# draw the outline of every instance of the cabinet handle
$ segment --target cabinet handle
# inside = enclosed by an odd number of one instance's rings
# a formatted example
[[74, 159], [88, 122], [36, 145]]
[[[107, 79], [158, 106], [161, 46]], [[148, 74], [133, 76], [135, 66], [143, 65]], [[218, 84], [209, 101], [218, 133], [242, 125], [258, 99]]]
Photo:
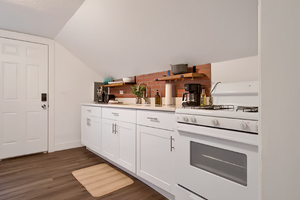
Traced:
[[112, 122], [112, 133], [114, 133], [114, 124]]
[[111, 113], [115, 116], [119, 116], [119, 113], [115, 113], [113, 112]]
[[90, 126], [91, 124], [90, 125], [90, 120], [91, 119], [87, 118], [87, 125]]
[[170, 138], [170, 151], [172, 152], [173, 149], [175, 149], [175, 147], [173, 147], [173, 141], [175, 141], [175, 140], [171, 135]]
[[151, 121], [159, 122], [158, 118], [148, 117], [146, 118], [149, 119]]
[[117, 134], [117, 124], [115, 122], [115, 134]]

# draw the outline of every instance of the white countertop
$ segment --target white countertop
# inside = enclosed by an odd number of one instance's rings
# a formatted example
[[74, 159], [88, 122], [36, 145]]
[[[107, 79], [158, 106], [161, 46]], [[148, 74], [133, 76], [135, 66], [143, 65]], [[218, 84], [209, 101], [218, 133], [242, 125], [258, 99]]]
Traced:
[[162, 106], [158, 107], [152, 104], [144, 105], [146, 104], [107, 104], [89, 103], [83, 103], [80, 105], [91, 106], [106, 107], [123, 108], [133, 109], [148, 110], [168, 111], [175, 112], [176, 108], [181, 108], [181, 104], [180, 106], [174, 106], [176, 105], [170, 106]]

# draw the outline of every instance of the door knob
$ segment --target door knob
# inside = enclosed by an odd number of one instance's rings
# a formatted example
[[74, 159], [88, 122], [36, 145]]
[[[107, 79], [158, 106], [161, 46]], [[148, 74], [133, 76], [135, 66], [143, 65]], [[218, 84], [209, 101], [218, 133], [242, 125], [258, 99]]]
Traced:
[[46, 105], [44, 103], [41, 107], [45, 110], [46, 109]]

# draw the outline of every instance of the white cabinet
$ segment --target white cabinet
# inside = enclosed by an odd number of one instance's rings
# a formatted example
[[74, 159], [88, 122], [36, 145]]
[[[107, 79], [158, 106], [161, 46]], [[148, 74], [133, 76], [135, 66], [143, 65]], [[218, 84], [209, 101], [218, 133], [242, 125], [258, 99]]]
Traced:
[[136, 118], [136, 110], [121, 109], [103, 108], [102, 131], [102, 155], [114, 162], [118, 164], [135, 173], [136, 171], [136, 124], [134, 123]]
[[101, 107], [83, 106], [81, 108], [81, 143], [87, 147], [98, 153], [101, 153]]
[[[168, 130], [170, 126], [168, 125], [171, 123], [175, 123], [175, 114], [172, 112], [144, 111], [137, 111], [137, 124], [138, 122], [137, 131], [137, 174], [141, 177], [172, 194], [174, 193], [175, 180], [174, 179], [174, 158], [175, 144], [173, 133], [174, 135], [174, 130]], [[165, 125], [160, 121], [166, 120], [167, 118], [169, 122]], [[153, 126], [156, 125], [161, 128], [149, 127], [149, 125]]]

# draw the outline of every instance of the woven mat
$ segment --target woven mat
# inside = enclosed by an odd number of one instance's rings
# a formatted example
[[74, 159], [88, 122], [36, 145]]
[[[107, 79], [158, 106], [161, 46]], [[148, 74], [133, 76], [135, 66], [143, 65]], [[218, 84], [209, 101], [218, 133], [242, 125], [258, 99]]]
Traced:
[[99, 197], [107, 194], [127, 186], [133, 183], [134, 181], [125, 175], [106, 164], [101, 164], [86, 168], [85, 168], [78, 170], [72, 172], [73, 176], [80, 182], [93, 197]]

